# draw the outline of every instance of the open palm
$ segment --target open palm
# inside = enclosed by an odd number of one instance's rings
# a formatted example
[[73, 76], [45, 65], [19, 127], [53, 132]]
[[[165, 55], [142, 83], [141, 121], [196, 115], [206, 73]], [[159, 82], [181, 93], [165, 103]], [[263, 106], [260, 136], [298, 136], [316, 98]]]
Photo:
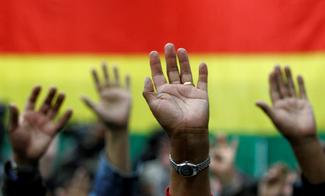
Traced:
[[272, 108], [263, 102], [257, 102], [257, 104], [270, 118], [279, 131], [286, 137], [294, 139], [297, 139], [301, 137], [311, 136], [315, 136], [316, 132], [316, 125], [315, 121], [312, 107], [309, 102], [306, 95], [303, 78], [298, 75], [299, 92], [296, 92], [294, 83], [292, 77], [291, 71], [289, 67], [285, 67], [285, 74], [282, 75], [280, 67], [276, 67], [274, 71], [270, 75], [270, 90], [271, 98], [273, 103]]
[[53, 100], [56, 94], [56, 88], [51, 88], [42, 106], [39, 111], [34, 111], [35, 103], [40, 92], [41, 88], [36, 86], [33, 90], [29, 100], [27, 104], [25, 112], [22, 115], [19, 122], [19, 112], [17, 107], [12, 105], [10, 107], [10, 131], [9, 133], [10, 139], [16, 158], [30, 162], [36, 161], [43, 156], [51, 142], [60, 129], [62, 129], [72, 115], [72, 111], [68, 110], [64, 115], [58, 122], [54, 122], [53, 120], [57, 114], [64, 100], [65, 94], [59, 94], [54, 104], [52, 104], [54, 101]]
[[192, 76], [187, 54], [185, 49], [179, 49], [177, 55], [180, 63], [181, 73], [179, 73], [177, 65], [176, 56], [173, 44], [167, 44], [165, 48], [166, 61], [167, 65], [167, 71], [169, 83], [167, 83], [162, 72], [159, 56], [157, 52], [151, 52], [150, 57], [150, 62], [153, 81], [157, 91], [155, 93], [151, 79], [146, 78], [144, 92], [143, 94], [153, 114], [161, 125], [167, 132], [169, 134], [176, 134], [185, 131], [207, 130], [209, 115], [209, 106], [207, 90], [207, 67], [204, 63], [200, 65], [199, 74], [199, 81], [196, 88], [192, 83]]
[[119, 75], [118, 70], [115, 66], [114, 69], [115, 81], [109, 80], [109, 77], [106, 65], [104, 63], [102, 66], [105, 82], [101, 84], [97, 73], [95, 69], [92, 72], [96, 87], [100, 97], [100, 101], [97, 104], [90, 100], [89, 98], [85, 97], [82, 98], [84, 102], [107, 126], [112, 127], [122, 127], [127, 126], [130, 114], [131, 102], [131, 93], [129, 88], [130, 86], [130, 80], [128, 76], [126, 78], [126, 87], [122, 87], [119, 80]]
[[207, 95], [205, 91], [198, 89], [192, 86], [180, 84], [166, 84], [162, 86], [158, 92], [157, 98], [150, 102], [150, 107], [153, 113], [158, 120], [161, 125], [167, 130], [172, 130], [170, 129], [178, 130], [187, 129], [206, 128], [208, 121], [208, 107], [209, 107]]

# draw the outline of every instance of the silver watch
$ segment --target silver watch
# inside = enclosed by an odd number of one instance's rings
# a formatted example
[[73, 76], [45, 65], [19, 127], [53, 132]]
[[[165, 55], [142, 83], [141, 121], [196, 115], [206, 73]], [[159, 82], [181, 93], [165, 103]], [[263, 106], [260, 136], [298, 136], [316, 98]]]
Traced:
[[196, 175], [201, 171], [209, 167], [210, 161], [210, 157], [207, 158], [207, 159], [200, 163], [196, 164], [191, 163], [187, 161], [177, 164], [172, 158], [170, 154], [169, 157], [169, 158], [171, 166], [175, 169], [177, 173], [185, 177], [191, 177]]

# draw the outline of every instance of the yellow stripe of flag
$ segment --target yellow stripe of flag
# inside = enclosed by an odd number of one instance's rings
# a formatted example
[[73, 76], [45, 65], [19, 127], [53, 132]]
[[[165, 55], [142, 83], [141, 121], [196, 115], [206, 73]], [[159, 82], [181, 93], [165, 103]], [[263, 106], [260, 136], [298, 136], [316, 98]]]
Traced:
[[[269, 101], [268, 94], [268, 82], [267, 77], [269, 72], [276, 63], [284, 65], [289, 64], [293, 69], [294, 74], [301, 73], [305, 77], [308, 93], [314, 107], [317, 118], [319, 128], [325, 130], [325, 89], [323, 85], [325, 81], [325, 55], [321, 53], [308, 53], [310, 54], [264, 55], [213, 55], [201, 54], [191, 55], [192, 70], [195, 80], [199, 62], [204, 61], [208, 63], [209, 69], [210, 123], [210, 129], [215, 130], [222, 130], [235, 133], [272, 134], [276, 133], [270, 122], [254, 104], [256, 100], [261, 99]], [[96, 100], [97, 98], [89, 71], [92, 66], [98, 66], [105, 59], [109, 65], [118, 64], [122, 74], [130, 73], [132, 80], [133, 106], [131, 124], [131, 130], [138, 132], [146, 132], [158, 125], [152, 116], [142, 96], [143, 82], [145, 77], [150, 75], [147, 56], [142, 55], [44, 55], [1, 55], [0, 60], [0, 96], [2, 101], [15, 103], [22, 108], [31, 88], [35, 84], [40, 84], [46, 87], [56, 85], [67, 94], [66, 107], [74, 108], [74, 121], [91, 121], [95, 118], [80, 101], [80, 95], [88, 95]]]

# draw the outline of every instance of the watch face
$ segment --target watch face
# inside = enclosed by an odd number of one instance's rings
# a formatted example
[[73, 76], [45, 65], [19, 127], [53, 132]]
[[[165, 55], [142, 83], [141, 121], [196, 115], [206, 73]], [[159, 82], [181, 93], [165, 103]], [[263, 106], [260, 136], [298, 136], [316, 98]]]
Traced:
[[180, 172], [183, 176], [192, 176], [194, 171], [193, 172], [193, 168], [192, 167], [188, 165], [185, 165], [181, 167]]

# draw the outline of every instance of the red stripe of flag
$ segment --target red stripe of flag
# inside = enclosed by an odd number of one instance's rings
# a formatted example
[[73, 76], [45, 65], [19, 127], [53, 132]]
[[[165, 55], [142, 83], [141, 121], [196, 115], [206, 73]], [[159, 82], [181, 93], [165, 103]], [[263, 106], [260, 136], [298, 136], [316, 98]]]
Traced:
[[325, 50], [325, 0], [263, 0], [250, 0], [246, 1], [234, 0], [179, 0], [175, 1], [157, 0], [42, 0], [17, 1], [0, 1], [0, 53], [17, 52], [65, 53], [84, 52], [98, 53], [105, 52], [148, 52], [149, 50], [162, 48], [165, 43], [170, 41], [193, 52], [282, 52], [321, 51]]

